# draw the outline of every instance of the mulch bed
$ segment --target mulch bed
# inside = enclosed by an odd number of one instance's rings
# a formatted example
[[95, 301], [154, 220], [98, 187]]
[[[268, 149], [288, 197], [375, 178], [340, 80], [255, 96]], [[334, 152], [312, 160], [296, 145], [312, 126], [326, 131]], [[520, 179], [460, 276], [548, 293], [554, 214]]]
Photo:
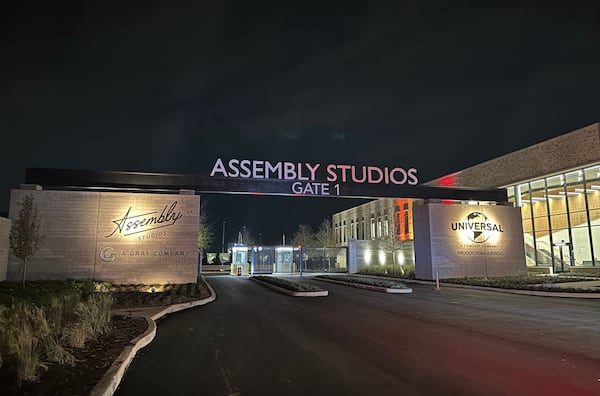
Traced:
[[[70, 351], [76, 358], [75, 366], [65, 365], [51, 365], [40, 377], [37, 381], [25, 382], [17, 386], [15, 377], [6, 375], [6, 370], [0, 370], [0, 395], [5, 396], [61, 395], [69, 396], [88, 395], [104, 375], [129, 342], [144, 333], [147, 329], [147, 323], [144, 318], [138, 317], [113, 316], [110, 331], [94, 340], [89, 340], [83, 348]], [[175, 291], [163, 293], [121, 292], [112, 293], [115, 299], [114, 309], [129, 307], [154, 307], [186, 302], [202, 299], [211, 295], [206, 283], [200, 280], [197, 284], [190, 284], [179, 287]]]
[[41, 375], [38, 381], [24, 382], [18, 387], [14, 378], [0, 378], [0, 394], [25, 396], [34, 395], [88, 395], [127, 345], [132, 340], [146, 331], [148, 326], [146, 320], [140, 317], [133, 317], [113, 316], [110, 331], [94, 340], [87, 341], [84, 348], [71, 350], [75, 358], [75, 366], [65, 365], [51, 365], [47, 371]]

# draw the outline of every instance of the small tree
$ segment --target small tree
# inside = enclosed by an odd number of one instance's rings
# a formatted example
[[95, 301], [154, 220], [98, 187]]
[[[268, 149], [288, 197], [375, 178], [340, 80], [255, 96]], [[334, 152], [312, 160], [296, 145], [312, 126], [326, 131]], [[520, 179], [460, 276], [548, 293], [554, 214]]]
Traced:
[[378, 245], [380, 249], [381, 249], [387, 253], [391, 253], [392, 257], [392, 273], [396, 272], [395, 271], [396, 259], [396, 252], [402, 248], [403, 242], [399, 240], [393, 234], [389, 234], [391, 235], [383, 236], [377, 240]]
[[252, 232], [250, 228], [245, 226], [242, 226], [239, 232], [239, 234], [241, 241], [240, 243], [242, 243], [246, 245], [255, 245], [256, 243], [252, 234]]
[[198, 244], [200, 263], [200, 271], [203, 265], [206, 251], [213, 241], [215, 232], [213, 227], [209, 220], [209, 213], [206, 207], [206, 201], [202, 201], [200, 208], [199, 220], [198, 239]]
[[315, 234], [314, 234], [310, 225], [301, 224], [298, 229], [294, 234], [291, 241], [291, 244], [306, 247], [314, 247], [316, 244]]
[[331, 247], [336, 245], [334, 229], [331, 222], [329, 219], [325, 219], [321, 224], [316, 234], [317, 245], [323, 247]]
[[40, 216], [37, 208], [34, 203], [34, 198], [30, 195], [25, 195], [19, 204], [20, 208], [19, 217], [13, 222], [10, 233], [10, 249], [15, 256], [23, 261], [22, 283], [25, 284], [26, 276], [26, 269], [28, 260], [39, 250], [43, 237], [40, 233], [41, 216]]
[[214, 239], [215, 233], [213, 225], [209, 221], [210, 214], [206, 207], [206, 201], [202, 201], [200, 208], [199, 222], [198, 241], [198, 248], [202, 250], [202, 251], [206, 251], [212, 243]]

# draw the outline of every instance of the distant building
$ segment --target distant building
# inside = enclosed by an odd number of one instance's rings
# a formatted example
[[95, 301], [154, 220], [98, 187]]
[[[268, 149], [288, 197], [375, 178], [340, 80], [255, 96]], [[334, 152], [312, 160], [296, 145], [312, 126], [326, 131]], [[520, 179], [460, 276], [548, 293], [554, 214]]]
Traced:
[[[600, 137], [600, 124], [596, 123], [516, 151], [426, 183], [426, 185], [448, 187], [507, 188], [509, 203], [521, 208], [526, 261], [528, 269], [547, 268], [554, 272], [600, 268]], [[338, 246], [348, 246], [349, 240], [377, 240], [392, 234], [399, 240], [414, 241], [412, 211], [413, 205], [423, 204], [423, 200], [380, 199], [334, 214], [332, 218]], [[448, 204], [490, 204], [485, 202], [441, 201]]]

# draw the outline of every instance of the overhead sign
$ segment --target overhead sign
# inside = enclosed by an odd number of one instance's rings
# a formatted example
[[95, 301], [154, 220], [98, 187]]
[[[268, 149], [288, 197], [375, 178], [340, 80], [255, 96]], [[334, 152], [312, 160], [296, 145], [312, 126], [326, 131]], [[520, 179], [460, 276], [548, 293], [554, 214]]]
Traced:
[[[27, 168], [26, 183], [42, 185], [46, 188], [79, 189], [105, 189], [113, 191], [179, 192], [179, 190], [192, 190], [198, 193], [262, 194], [268, 195], [373, 198], [394, 198], [487, 201], [504, 202], [508, 201], [506, 189], [487, 189], [429, 186], [418, 184], [417, 170], [413, 168], [365, 166], [357, 166], [342, 164], [324, 164], [300, 162], [273, 162], [258, 160], [224, 160], [218, 159], [214, 164], [209, 175], [197, 175], [112, 171], [99, 171], [39, 168]], [[121, 220], [126, 216], [122, 215], [111, 220]]]
[[343, 164], [328, 164], [301, 162], [273, 162], [265, 160], [235, 159], [224, 161], [218, 157], [213, 167], [209, 177], [249, 179], [260, 179], [293, 181], [290, 192], [294, 194], [321, 195], [340, 195], [340, 184], [350, 183], [357, 184], [418, 185], [417, 171], [415, 168], [406, 169], [399, 167], [358, 166]]

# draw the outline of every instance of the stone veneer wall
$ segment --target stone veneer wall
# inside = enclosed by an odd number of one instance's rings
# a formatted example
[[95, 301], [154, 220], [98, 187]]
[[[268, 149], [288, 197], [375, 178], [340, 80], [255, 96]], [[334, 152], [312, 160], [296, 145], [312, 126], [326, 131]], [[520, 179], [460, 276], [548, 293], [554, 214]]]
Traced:
[[10, 219], [0, 217], [0, 281], [6, 280], [8, 261], [10, 247], [9, 237], [11, 225], [12, 223]]
[[[415, 274], [417, 279], [432, 280], [449, 278], [515, 276], [526, 274], [525, 254], [520, 209], [511, 206], [491, 205], [487, 206], [473, 205], [447, 205], [435, 203], [428, 203], [413, 208], [414, 214], [415, 238], [414, 244], [415, 256]], [[483, 223], [490, 227], [487, 231], [476, 231], [475, 226]], [[459, 224], [465, 228], [460, 229]], [[469, 224], [473, 228], [467, 228]]]
[[[99, 192], [28, 190], [12, 190], [9, 217], [15, 220], [19, 214], [19, 206], [24, 195], [32, 195], [41, 216], [41, 233], [43, 237], [41, 248], [27, 264], [27, 279], [95, 279], [122, 284], [187, 283], [197, 281], [198, 248], [197, 244], [199, 209], [199, 195]], [[22, 262], [11, 254], [8, 261], [7, 280], [19, 280], [22, 274]], [[151, 218], [158, 220], [146, 224], [142, 220]]]
[[516, 183], [581, 167], [600, 162], [600, 123], [593, 124], [511, 153], [485, 162], [424, 184], [429, 185], [452, 185], [468, 187], [493, 188], [506, 186]]
[[[371, 217], [373, 217], [377, 223], [378, 217], [381, 217], [381, 221], [384, 222], [384, 215], [387, 214], [391, 233], [394, 229], [394, 198], [382, 198], [349, 209], [338, 213], [333, 214], [332, 219], [334, 230], [336, 236], [337, 246], [348, 246], [348, 242], [352, 239], [361, 239], [366, 240], [373, 239], [371, 235]], [[361, 227], [361, 221], [364, 221], [364, 234], [362, 238], [358, 235], [353, 237], [352, 230], [352, 225], [354, 222], [354, 227]], [[359, 234], [358, 228], [354, 231]]]

